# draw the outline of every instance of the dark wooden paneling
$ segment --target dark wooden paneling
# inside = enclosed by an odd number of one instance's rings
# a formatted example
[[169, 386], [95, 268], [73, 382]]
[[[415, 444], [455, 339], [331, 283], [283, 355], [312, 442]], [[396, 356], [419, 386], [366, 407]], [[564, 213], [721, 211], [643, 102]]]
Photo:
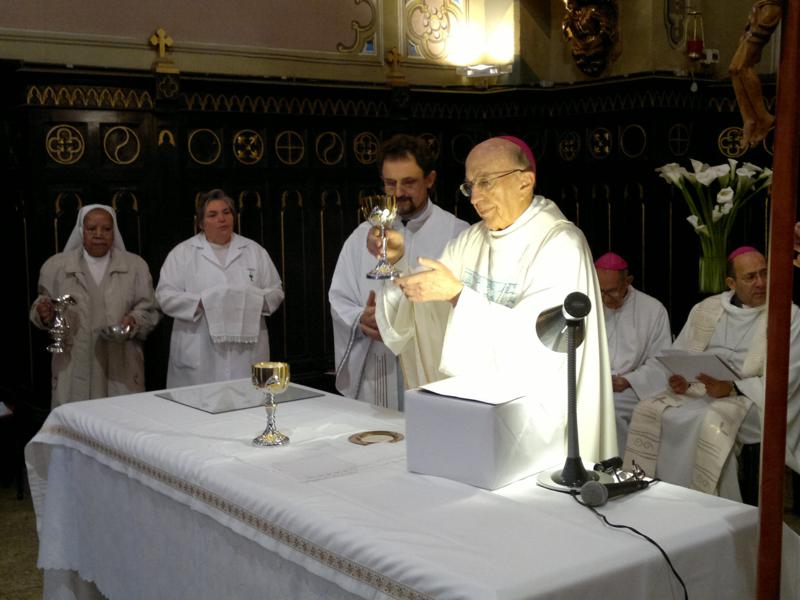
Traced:
[[[286, 303], [269, 320], [272, 356], [292, 362], [294, 379], [330, 387], [324, 372], [333, 367], [333, 346], [327, 292], [341, 245], [358, 222], [358, 194], [379, 184], [374, 158], [381, 141], [400, 131], [427, 136], [438, 153], [435, 202], [474, 223], [475, 210], [457, 189], [464, 176], [464, 160], [472, 145], [496, 134], [524, 136], [538, 156], [537, 191], [553, 199], [582, 228], [596, 256], [611, 249], [627, 257], [637, 286], [667, 304], [676, 332], [697, 299], [698, 240], [685, 219], [687, 212], [682, 200], [653, 170], [662, 164], [697, 158], [713, 164], [725, 161], [718, 138], [727, 127], [740, 125], [729, 84], [704, 82], [694, 94], [684, 79], [654, 76], [563, 88], [493, 91], [391, 90], [375, 87], [322, 86], [188, 77], [180, 79], [180, 91], [168, 98], [159, 97], [153, 75], [142, 73], [110, 74], [22, 68], [2, 64], [9, 85], [3, 93], [0, 140], [13, 203], [13, 234], [4, 240], [10, 253], [25, 257], [13, 266], [12, 330], [22, 349], [9, 366], [17, 374], [24, 372], [46, 405], [49, 395], [49, 358], [44, 351], [47, 337], [27, 326], [26, 317], [41, 262], [63, 246], [81, 202], [115, 203], [126, 246], [146, 258], [156, 281], [161, 264], [172, 246], [192, 235], [196, 193], [216, 187], [224, 188], [238, 203], [240, 233], [260, 242], [269, 252], [285, 281]], [[148, 388], [164, 386], [170, 324], [167, 318], [146, 343]], [[739, 221], [731, 242], [765, 246], [766, 207], [750, 206]], [[47, 154], [47, 133], [64, 125], [62, 164]], [[761, 146], [742, 158], [765, 166], [771, 158]], [[80, 148], [84, 152], [77, 162], [62, 165]], [[83, 146], [72, 139], [77, 131]]]

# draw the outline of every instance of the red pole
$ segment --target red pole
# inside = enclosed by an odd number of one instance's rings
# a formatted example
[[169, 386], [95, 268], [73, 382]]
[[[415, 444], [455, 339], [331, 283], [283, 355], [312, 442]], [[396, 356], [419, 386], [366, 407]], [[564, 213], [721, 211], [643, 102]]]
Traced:
[[768, 346], [766, 368], [765, 404], [762, 443], [760, 501], [760, 524], [757, 575], [757, 596], [759, 600], [778, 599], [780, 595], [781, 550], [783, 520], [783, 482], [786, 443], [789, 343], [792, 291], [793, 228], [796, 218], [797, 172], [800, 141], [797, 96], [800, 91], [798, 78], [800, 41], [800, 0], [785, 0], [782, 21], [780, 62], [776, 95], [776, 120], [770, 224], [768, 316], [767, 331]]

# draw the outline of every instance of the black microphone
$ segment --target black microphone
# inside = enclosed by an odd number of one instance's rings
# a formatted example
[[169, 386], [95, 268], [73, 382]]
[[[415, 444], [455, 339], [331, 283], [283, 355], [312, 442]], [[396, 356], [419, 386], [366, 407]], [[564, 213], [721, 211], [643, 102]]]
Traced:
[[611, 498], [628, 494], [647, 488], [651, 482], [643, 480], [633, 480], [620, 483], [604, 484], [593, 480], [585, 483], [580, 490], [581, 499], [586, 506], [594, 507], [603, 506]]
[[587, 295], [580, 292], [571, 292], [565, 299], [562, 306], [562, 313], [565, 320], [570, 321], [577, 321], [581, 320], [589, 314], [591, 310], [591, 302]]
[[593, 470], [597, 472], [608, 472], [613, 473], [615, 469], [621, 468], [623, 464], [622, 458], [618, 456], [602, 460], [594, 465]]

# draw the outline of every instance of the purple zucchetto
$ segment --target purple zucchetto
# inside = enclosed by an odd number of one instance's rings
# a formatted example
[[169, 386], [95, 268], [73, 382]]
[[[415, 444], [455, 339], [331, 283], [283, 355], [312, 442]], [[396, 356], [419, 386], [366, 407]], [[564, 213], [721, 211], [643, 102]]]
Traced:
[[514, 144], [520, 148], [525, 155], [529, 162], [532, 171], [536, 174], [536, 161], [533, 153], [530, 147], [521, 139], [517, 137], [513, 136], [499, 136], [495, 139], [502, 139], [510, 142]]
[[737, 257], [744, 254], [754, 252], [758, 253], [759, 250], [751, 246], [742, 246], [737, 248], [730, 253], [727, 258], [728, 261], [733, 261]]
[[600, 257], [595, 262], [595, 267], [598, 269], [621, 271], [628, 268], [628, 263], [620, 256], [612, 252], [608, 252]]

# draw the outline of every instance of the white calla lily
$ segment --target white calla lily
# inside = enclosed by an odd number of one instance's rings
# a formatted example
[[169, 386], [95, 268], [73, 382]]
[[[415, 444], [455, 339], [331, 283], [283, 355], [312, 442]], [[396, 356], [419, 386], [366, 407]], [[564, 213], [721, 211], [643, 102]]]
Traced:
[[736, 168], [736, 173], [739, 177], [743, 177], [752, 178], [757, 172], [751, 168], [747, 164], [737, 169]]
[[725, 204], [733, 202], [734, 194], [734, 190], [730, 187], [725, 187], [720, 190], [717, 195], [716, 200], [718, 204]]
[[686, 169], [675, 163], [670, 163], [656, 169], [657, 173], [670, 184], [679, 188], [686, 200], [690, 215], [686, 218], [701, 239], [704, 256], [724, 256], [728, 236], [733, 223], [732, 218], [742, 205], [756, 199], [763, 199], [767, 193], [766, 187], [771, 183], [772, 171], [747, 162], [739, 162], [734, 159], [728, 159], [725, 164], [710, 166], [695, 159], [691, 159], [691, 169]]
[[679, 185], [685, 169], [676, 163], [670, 163], [656, 169], [660, 176], [669, 182], [675, 185]]
[[687, 220], [693, 227], [696, 233], [700, 234], [701, 233], [708, 235], [708, 231], [706, 225], [700, 223], [699, 217], [695, 215], [688, 215]]
[[708, 169], [708, 165], [694, 159], [690, 159], [691, 164], [694, 172], [696, 174], [700, 173]]

